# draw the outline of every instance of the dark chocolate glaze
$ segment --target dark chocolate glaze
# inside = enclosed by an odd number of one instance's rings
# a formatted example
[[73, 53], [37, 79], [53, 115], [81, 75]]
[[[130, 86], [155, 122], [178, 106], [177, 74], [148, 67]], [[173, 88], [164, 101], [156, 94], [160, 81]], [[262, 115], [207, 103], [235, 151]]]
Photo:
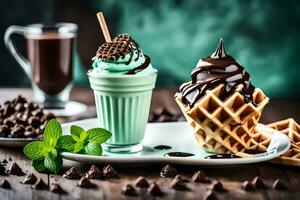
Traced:
[[234, 93], [238, 85], [242, 84], [244, 86], [240, 93], [244, 96], [244, 100], [246, 103], [253, 102], [252, 96], [253, 98], [254, 87], [250, 81], [250, 77], [243, 67], [236, 62], [235, 59], [225, 53], [224, 46], [222, 38], [215, 52], [209, 57], [204, 58], [198, 63], [196, 68], [192, 71], [191, 75], [192, 81], [187, 83], [182, 84], [179, 90], [182, 95], [182, 102], [189, 105], [193, 107], [198, 100], [203, 97], [206, 91], [213, 89], [219, 85], [224, 83], [224, 88], [219, 98], [223, 101], [227, 99], [231, 95]]
[[164, 154], [164, 156], [173, 157], [187, 157], [194, 156], [194, 154], [185, 152], [171, 152]]
[[238, 156], [233, 154], [218, 154], [214, 155], [206, 156], [205, 159], [225, 159], [238, 158], [242, 158]]
[[154, 147], [154, 149], [161, 150], [168, 150], [172, 148], [171, 146], [163, 145], [158, 145]]
[[261, 151], [250, 149], [246, 150], [245, 149], [244, 153], [251, 154], [257, 154], [261, 153], [265, 153], [268, 151]]

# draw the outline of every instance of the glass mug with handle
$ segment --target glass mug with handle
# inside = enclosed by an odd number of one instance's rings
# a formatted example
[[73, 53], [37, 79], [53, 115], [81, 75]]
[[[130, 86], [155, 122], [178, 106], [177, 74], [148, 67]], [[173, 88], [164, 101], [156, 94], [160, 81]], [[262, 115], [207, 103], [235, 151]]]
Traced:
[[[28, 77], [30, 78], [35, 97], [35, 101], [42, 104], [44, 108], [55, 109], [64, 109], [69, 99], [70, 92], [72, 87], [73, 63], [73, 58], [76, 48], [76, 39], [78, 27], [76, 24], [70, 23], [58, 23], [50, 26], [41, 24], [34, 24], [23, 27], [21, 26], [11, 26], [6, 30], [4, 38], [5, 45], [23, 69]], [[24, 36], [26, 40], [27, 46], [28, 59], [19, 53], [14, 44], [11, 37], [14, 34], [19, 34]]]

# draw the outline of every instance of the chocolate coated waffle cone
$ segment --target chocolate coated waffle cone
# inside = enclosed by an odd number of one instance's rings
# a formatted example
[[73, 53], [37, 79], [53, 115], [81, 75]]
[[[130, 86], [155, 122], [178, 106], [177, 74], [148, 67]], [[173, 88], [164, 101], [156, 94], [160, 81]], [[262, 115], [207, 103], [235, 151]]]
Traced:
[[242, 152], [253, 146], [253, 139], [255, 136], [254, 131], [263, 109], [269, 100], [259, 88], [256, 88], [253, 94], [253, 101], [255, 105], [251, 103], [245, 103], [242, 95], [238, 91], [242, 90], [243, 86], [239, 85], [234, 93], [224, 102], [221, 101], [219, 97], [223, 89], [224, 85], [222, 84], [212, 90], [208, 90], [204, 96], [197, 102], [193, 108], [190, 107], [182, 103], [181, 96], [177, 96], [176, 100], [187, 120], [193, 129], [197, 142], [207, 151], [221, 153], [235, 153]]
[[300, 126], [294, 119], [290, 118], [288, 119], [268, 124], [268, 126], [281, 132], [285, 134], [289, 137], [291, 142], [291, 146], [289, 150], [284, 154], [278, 158], [277, 158], [271, 161], [274, 163], [295, 166], [300, 166]]

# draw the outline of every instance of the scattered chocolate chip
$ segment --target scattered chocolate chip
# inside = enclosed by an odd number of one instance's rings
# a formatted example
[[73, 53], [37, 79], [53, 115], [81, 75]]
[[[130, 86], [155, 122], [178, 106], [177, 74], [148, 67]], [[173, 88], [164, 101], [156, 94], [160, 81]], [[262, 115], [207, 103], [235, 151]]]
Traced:
[[63, 178], [70, 179], [78, 179], [82, 177], [82, 175], [80, 171], [75, 167], [71, 167], [70, 169], [63, 174]]
[[151, 183], [147, 191], [148, 191], [148, 193], [154, 196], [163, 196], [164, 194], [161, 190], [159, 186], [154, 182], [152, 183]]
[[77, 185], [78, 187], [87, 188], [94, 188], [97, 186], [93, 183], [87, 178], [83, 176], [84, 177], [80, 177], [82, 178], [78, 181]]
[[103, 173], [104, 177], [109, 178], [119, 178], [119, 175], [118, 174], [111, 165], [108, 165], [103, 168]]
[[0, 162], [0, 173], [1, 175], [5, 175], [6, 174], [5, 169], [5, 168]]
[[285, 184], [279, 179], [278, 179], [274, 181], [273, 185], [273, 189], [276, 190], [285, 190], [286, 188]]
[[262, 179], [258, 176], [257, 176], [252, 180], [252, 184], [256, 187], [254, 188], [264, 189], [268, 187], [264, 184], [264, 183]]
[[5, 159], [3, 159], [2, 162], [3, 164], [7, 164], [9, 162]]
[[9, 182], [5, 179], [0, 183], [0, 187], [3, 188], [7, 189], [11, 189], [11, 186]]
[[187, 179], [182, 178], [180, 175], [177, 175], [173, 178], [175, 179], [179, 179], [183, 181], [184, 182], [189, 182], [189, 180]]
[[141, 176], [137, 178], [135, 182], [135, 186], [137, 187], [144, 188], [148, 188], [149, 187], [149, 183], [145, 177]]
[[219, 181], [213, 181], [210, 187], [211, 190], [219, 192], [225, 192], [226, 190], [223, 186], [223, 184]]
[[27, 184], [32, 184], [36, 183], [37, 179], [37, 177], [32, 173], [31, 173], [26, 176], [28, 177], [24, 177], [26, 178], [20, 183]]
[[177, 175], [177, 170], [172, 166], [168, 164], [167, 165], [163, 167], [160, 173], [160, 176], [163, 177], [173, 177]]
[[189, 190], [189, 189], [186, 185], [181, 178], [174, 178], [171, 183], [171, 188], [175, 189], [176, 190], [180, 190], [184, 191], [185, 190]]
[[99, 179], [103, 178], [103, 174], [96, 165], [92, 165], [89, 170], [85, 175], [86, 178], [95, 179]]
[[17, 163], [14, 162], [10, 168], [8, 172], [9, 174], [19, 176], [23, 176], [24, 174], [24, 173]]
[[32, 184], [32, 188], [35, 189], [40, 190], [44, 190], [48, 189], [48, 186], [40, 177], [33, 186]]
[[128, 184], [126, 185], [122, 188], [122, 193], [123, 195], [132, 196], [136, 196], [137, 194], [135, 189], [132, 185]]
[[253, 191], [255, 188], [255, 186], [251, 183], [248, 181], [244, 181], [241, 187], [242, 190], [249, 191]]
[[13, 158], [9, 157], [9, 161], [12, 161], [12, 159]]
[[192, 177], [193, 182], [202, 183], [210, 183], [210, 180], [208, 179], [203, 171], [197, 170], [199, 171], [196, 171]]
[[209, 191], [205, 194], [204, 199], [205, 200], [217, 200], [218, 199], [214, 192], [213, 191]]
[[52, 185], [50, 189], [51, 192], [59, 194], [66, 194], [68, 193], [64, 190], [62, 188], [59, 184], [56, 183], [52, 184]]

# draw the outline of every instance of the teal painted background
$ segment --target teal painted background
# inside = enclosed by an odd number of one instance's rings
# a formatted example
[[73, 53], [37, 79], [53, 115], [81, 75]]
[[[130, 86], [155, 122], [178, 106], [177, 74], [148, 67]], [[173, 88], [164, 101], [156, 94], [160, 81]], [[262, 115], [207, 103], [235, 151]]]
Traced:
[[[220, 37], [223, 37], [227, 53], [233, 56], [250, 73], [253, 84], [263, 89], [272, 98], [300, 98], [299, 80], [300, 74], [300, 38], [300, 0], [294, 0], [197, 0], [52, 0], [37, 1], [32, 0], [12, 0], [0, 7], [0, 37], [2, 38], [6, 28], [11, 24], [22, 25], [40, 22], [44, 23], [62, 21], [73, 22], [79, 24], [78, 45], [78, 53], [75, 59], [75, 84], [88, 87], [88, 82], [85, 72], [91, 65], [91, 59], [94, 55], [99, 45], [103, 43], [104, 39], [101, 33], [96, 16], [97, 11], [104, 11], [112, 37], [122, 33], [130, 33], [141, 46], [144, 52], [152, 58], [152, 63], [159, 71], [157, 86], [161, 87], [178, 86], [183, 82], [190, 80], [190, 73], [200, 58], [210, 55], [215, 49]], [[8, 53], [1, 40], [0, 51], [0, 56], [2, 60], [0, 64], [0, 87], [19, 87], [29, 86], [29, 81], [15, 61]]]
[[254, 85], [263, 89], [269, 95], [273, 97], [300, 97], [299, 81], [300, 69], [299, 63], [300, 42], [299, 38], [300, 32], [300, 6], [299, 1], [281, 1], [259, 0], [248, 1], [228, 0], [224, 1], [212, 0], [193, 0], [177, 1], [173, 0], [155, 1], [147, 1], [131, 0], [127, 1], [107, 0], [94, 5], [104, 11], [107, 17], [115, 20], [117, 28], [115, 33], [121, 33], [126, 32], [132, 34], [142, 47], [145, 53], [151, 56], [153, 65], [159, 69], [158, 86], [172, 86], [188, 80], [192, 69], [201, 57], [209, 55], [214, 51], [220, 37], [223, 37], [227, 53], [233, 56], [239, 63], [245, 67], [250, 74]]

